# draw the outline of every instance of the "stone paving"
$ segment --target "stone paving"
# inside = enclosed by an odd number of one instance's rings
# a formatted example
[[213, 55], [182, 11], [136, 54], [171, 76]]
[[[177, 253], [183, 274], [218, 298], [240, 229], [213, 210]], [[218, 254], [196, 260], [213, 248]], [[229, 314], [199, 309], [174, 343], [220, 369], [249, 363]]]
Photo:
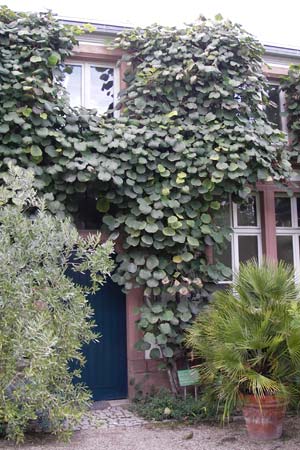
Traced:
[[99, 428], [103, 428], [107, 429], [114, 428], [118, 428], [139, 427], [144, 425], [148, 423], [147, 421], [135, 415], [127, 409], [128, 403], [124, 404], [114, 404], [114, 402], [96, 402], [91, 410], [87, 414], [83, 419], [81, 424], [78, 428], [78, 430], [85, 430]]

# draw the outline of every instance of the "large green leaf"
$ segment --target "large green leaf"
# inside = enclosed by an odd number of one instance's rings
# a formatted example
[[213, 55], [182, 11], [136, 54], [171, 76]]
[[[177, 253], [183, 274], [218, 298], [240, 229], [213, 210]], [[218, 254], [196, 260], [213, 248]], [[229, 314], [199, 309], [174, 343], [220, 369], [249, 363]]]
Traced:
[[34, 63], [41, 62], [42, 60], [42, 58], [41, 57], [37, 55], [33, 55], [32, 57], [31, 55], [30, 61]]
[[107, 198], [101, 197], [97, 200], [96, 209], [100, 212], [105, 213], [109, 211], [110, 207], [110, 202]]
[[171, 332], [171, 328], [169, 323], [161, 323], [159, 326], [160, 331], [164, 334], [170, 334]]
[[151, 272], [148, 270], [142, 269], [141, 271], [140, 269], [139, 276], [142, 278], [146, 280], [150, 279], [151, 275]]
[[43, 155], [42, 151], [40, 147], [36, 145], [33, 145], [30, 150], [31, 155], [34, 157], [39, 157]]
[[149, 270], [152, 270], [159, 265], [159, 259], [154, 255], [152, 255], [147, 258], [146, 265]]
[[175, 234], [175, 233], [174, 229], [169, 227], [165, 227], [163, 230], [163, 234], [167, 236], [174, 236]]
[[55, 66], [59, 61], [60, 63], [61, 58], [59, 54], [55, 52], [54, 52], [48, 57], [48, 61], [47, 59], [49, 65], [51, 66]]
[[157, 348], [152, 348], [150, 352], [150, 357], [153, 359], [160, 359], [161, 355], [160, 350]]
[[144, 341], [149, 343], [150, 344], [155, 344], [156, 342], [156, 338], [154, 334], [149, 332], [148, 332], [146, 333], [145, 333], [144, 337]]
[[164, 347], [162, 351], [164, 356], [168, 358], [171, 358], [173, 356], [174, 352], [171, 347], [165, 346], [167, 347]]

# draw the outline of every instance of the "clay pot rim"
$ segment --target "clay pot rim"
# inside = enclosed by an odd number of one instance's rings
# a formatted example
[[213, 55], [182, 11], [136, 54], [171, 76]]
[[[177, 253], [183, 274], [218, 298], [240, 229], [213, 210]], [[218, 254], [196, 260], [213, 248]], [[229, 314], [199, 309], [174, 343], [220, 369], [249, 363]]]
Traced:
[[272, 394], [261, 396], [257, 396], [253, 394], [249, 394], [239, 393], [239, 397], [243, 404], [243, 406], [255, 406], [259, 408], [264, 407], [273, 407], [273, 406], [277, 407], [279, 406], [286, 407], [288, 403], [288, 398], [286, 398], [286, 396], [278, 394]]

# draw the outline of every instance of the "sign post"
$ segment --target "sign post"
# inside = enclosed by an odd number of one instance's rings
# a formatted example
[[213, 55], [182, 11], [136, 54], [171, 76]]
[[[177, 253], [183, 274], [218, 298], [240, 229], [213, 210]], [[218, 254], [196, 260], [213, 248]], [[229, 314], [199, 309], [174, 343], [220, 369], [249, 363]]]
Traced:
[[199, 383], [199, 374], [197, 370], [195, 369], [187, 369], [183, 370], [178, 370], [177, 373], [178, 375], [179, 385], [184, 388], [184, 397], [186, 400], [186, 387], [189, 386], [194, 386], [195, 400], [197, 400], [197, 386]]

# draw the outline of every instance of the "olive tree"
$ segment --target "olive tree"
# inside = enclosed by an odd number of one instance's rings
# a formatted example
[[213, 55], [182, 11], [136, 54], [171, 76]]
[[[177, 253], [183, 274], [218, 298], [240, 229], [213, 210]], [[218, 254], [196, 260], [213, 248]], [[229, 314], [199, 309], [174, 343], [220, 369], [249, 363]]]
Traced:
[[[99, 234], [82, 239], [69, 220], [60, 220], [49, 214], [42, 198], [38, 198], [33, 187], [33, 174], [13, 167], [0, 191], [0, 394], [0, 421], [3, 425], [8, 437], [18, 441], [23, 439], [24, 431], [37, 420], [46, 422], [49, 429], [54, 432], [68, 432], [81, 417], [87, 406], [90, 398], [89, 392], [81, 385], [72, 383], [74, 372], [70, 367], [75, 360], [84, 365], [84, 359], [81, 348], [84, 343], [88, 343], [97, 337], [93, 330], [93, 312], [85, 295], [102, 284], [112, 268], [112, 262], [110, 255], [113, 249], [112, 241], [101, 244]], [[90, 270], [92, 282], [89, 288], [76, 285], [66, 273], [70, 271], [83, 271]]]

